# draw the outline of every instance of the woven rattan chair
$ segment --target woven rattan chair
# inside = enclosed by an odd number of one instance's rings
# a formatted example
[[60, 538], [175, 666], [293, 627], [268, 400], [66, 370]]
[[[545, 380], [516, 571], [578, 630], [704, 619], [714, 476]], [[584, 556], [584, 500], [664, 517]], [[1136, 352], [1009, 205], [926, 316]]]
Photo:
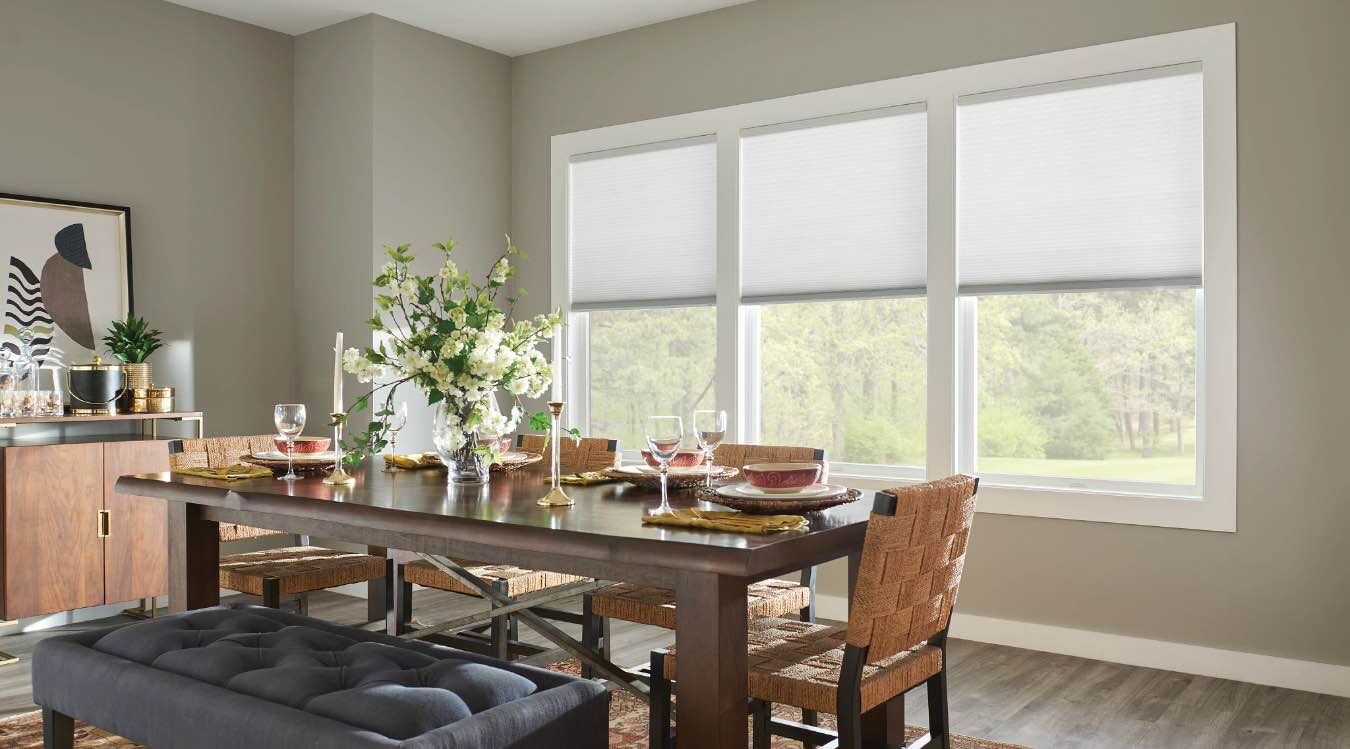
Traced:
[[[670, 629], [675, 629], [676, 599], [674, 591], [663, 588], [633, 585], [624, 583], [606, 587], [583, 596], [583, 642], [600, 651], [608, 660], [611, 648], [611, 620], [615, 619]], [[801, 621], [815, 621], [815, 567], [802, 570], [800, 584], [771, 579], [753, 584], [747, 589], [747, 620], [784, 616], [795, 612]], [[826, 451], [818, 448], [737, 444], [722, 444], [714, 452], [714, 465], [738, 468], [757, 463], [780, 462], [810, 462], [822, 465], [822, 482], [827, 474]], [[583, 667], [583, 676], [591, 676], [590, 668]]]
[[[767, 749], [774, 734], [815, 746], [838, 740], [838, 749], [859, 749], [863, 746], [904, 746], [904, 693], [926, 683], [930, 717], [930, 731], [911, 746], [949, 747], [946, 671], [946, 641], [950, 618], [960, 581], [975, 507], [976, 478], [962, 475], [877, 493], [853, 589], [847, 628], [778, 619], [753, 621], [748, 632], [748, 666], [755, 749]], [[651, 748], [664, 749], [670, 746], [671, 681], [678, 678], [675, 647], [651, 653]], [[819, 728], [771, 717], [774, 703], [836, 714], [839, 728], [837, 735]]]
[[[492, 564], [456, 559], [457, 563], [472, 574], [489, 583], [500, 593], [513, 598], [525, 595], [541, 593], [587, 579], [579, 576], [547, 571], [526, 569], [504, 564]], [[395, 584], [401, 587], [401, 606], [397, 614], [397, 627], [400, 633], [410, 629], [413, 616], [412, 603], [414, 585], [480, 598], [480, 592], [463, 584], [428, 562], [419, 560], [399, 565], [395, 572]], [[560, 446], [560, 468], [565, 472], [594, 471], [621, 465], [620, 441], [605, 438], [589, 437], [578, 441], [563, 439]], [[517, 639], [518, 624], [515, 617], [507, 614], [492, 618], [489, 628], [488, 653], [499, 658], [509, 660], [516, 651], [526, 652]], [[541, 453], [545, 445], [545, 436], [521, 434], [515, 439], [517, 449]], [[582, 616], [546, 607], [536, 607], [535, 612], [543, 616], [573, 623], [582, 623]]]
[[[559, 451], [559, 462], [564, 471], [574, 472], [599, 471], [608, 468], [618, 467], [621, 463], [621, 453], [618, 440], [594, 437], [584, 437], [578, 442], [567, 437], [561, 440]], [[516, 439], [516, 449], [531, 452], [542, 453], [546, 445], [547, 436], [534, 434], [519, 434]]]
[[[392, 565], [384, 558], [356, 552], [339, 551], [311, 546], [308, 536], [297, 537], [297, 545], [221, 556], [219, 587], [261, 597], [265, 606], [279, 609], [283, 598], [295, 597], [299, 613], [307, 614], [308, 592], [381, 579], [392, 580]], [[275, 450], [272, 435], [171, 440], [169, 444], [171, 469], [195, 467], [219, 468], [238, 462], [241, 456], [256, 450]], [[291, 535], [284, 532], [222, 522], [219, 526], [219, 538], [221, 542]]]

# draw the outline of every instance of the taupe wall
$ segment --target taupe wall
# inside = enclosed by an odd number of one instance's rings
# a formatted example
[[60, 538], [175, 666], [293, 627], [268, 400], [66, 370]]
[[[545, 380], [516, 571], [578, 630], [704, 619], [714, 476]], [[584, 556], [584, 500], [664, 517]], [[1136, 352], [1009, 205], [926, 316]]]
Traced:
[[[462, 270], [481, 276], [504, 247], [504, 235], [509, 231], [510, 93], [510, 60], [506, 56], [378, 16], [369, 16], [375, 32], [374, 209], [371, 272], [363, 281], [367, 284], [386, 259], [382, 245], [410, 243], [419, 257], [415, 267], [419, 273], [435, 273], [443, 256], [430, 245], [453, 238], [458, 244], [454, 257]], [[431, 410], [413, 387], [405, 384], [397, 396], [409, 404], [409, 420], [397, 443], [400, 451], [431, 450]]]
[[[304, 34], [295, 39], [295, 143], [294, 324], [297, 337], [297, 388], [294, 396], [309, 410], [310, 434], [330, 434], [325, 424], [332, 405], [332, 371], [334, 333], [342, 329], [348, 346], [367, 346], [371, 339], [364, 321], [370, 317], [371, 301], [369, 286], [373, 237], [374, 23], [369, 15]], [[349, 377], [346, 383], [347, 404], [355, 397], [356, 382]]]
[[260, 406], [290, 397], [295, 359], [290, 314], [292, 209], [291, 137], [292, 38], [155, 0], [80, 2], [72, 0], [6, 0], [0, 4], [0, 191], [132, 206], [135, 311], [163, 330], [172, 347], [153, 358], [157, 383], [178, 386], [184, 404], [208, 411], [208, 429], [216, 434], [258, 428]]
[[[1350, 413], [1345, 381], [1350, 362], [1343, 286], [1350, 277], [1350, 106], [1345, 77], [1350, 68], [1350, 5], [1342, 0], [1134, 0], [1022, 0], [764, 0], [517, 58], [512, 67], [512, 225], [519, 245], [533, 254], [521, 278], [539, 312], [548, 293], [549, 139], [554, 134], [921, 72], [1227, 22], [1238, 23], [1240, 216], [1239, 531], [1225, 534], [980, 514], [959, 607], [963, 612], [1350, 665], [1350, 562], [1344, 537], [1350, 527], [1350, 494], [1340, 477]], [[842, 593], [842, 575], [834, 569], [824, 582], [825, 593]]]
[[[343, 329], [348, 347], [370, 345], [371, 337], [365, 321], [373, 315], [371, 281], [385, 260], [382, 245], [409, 243], [419, 255], [417, 271], [430, 274], [438, 267], [439, 252], [431, 244], [453, 238], [460, 243], [455, 259], [464, 270], [483, 274], [503, 244], [509, 218], [509, 59], [502, 55], [371, 14], [296, 37], [296, 135], [296, 320], [300, 348], [299, 395], [314, 415], [331, 407], [333, 332]], [[412, 386], [404, 386], [398, 397], [410, 405], [409, 421], [399, 439], [399, 451], [430, 450], [430, 410]], [[370, 387], [346, 378], [346, 404]]]

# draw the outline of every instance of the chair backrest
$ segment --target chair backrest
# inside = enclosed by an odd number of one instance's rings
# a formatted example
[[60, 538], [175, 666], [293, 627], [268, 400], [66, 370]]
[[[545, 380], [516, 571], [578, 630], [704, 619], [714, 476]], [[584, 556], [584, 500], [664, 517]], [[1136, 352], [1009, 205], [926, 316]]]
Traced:
[[871, 663], [927, 642], [947, 629], [960, 582], [974, 511], [978, 478], [958, 475], [920, 484], [895, 488], [878, 493], [868, 525], [850, 607], [847, 635], [847, 644], [867, 648], [867, 662]]
[[718, 446], [714, 453], [714, 465], [738, 468], [757, 463], [815, 463], [822, 466], [820, 481], [826, 482], [829, 470], [826, 451], [821, 448], [724, 443]]
[[[565, 434], [560, 445], [559, 461], [563, 470], [576, 472], [589, 471], [597, 471], [620, 466], [622, 459], [619, 440], [596, 437], [583, 437], [578, 443]], [[532, 434], [518, 434], [516, 441], [516, 449], [539, 453], [544, 451], [547, 439], [546, 435]]]
[[[171, 470], [183, 468], [223, 468], [238, 462], [240, 457], [253, 451], [275, 450], [274, 435], [220, 437], [170, 440], [168, 444]], [[219, 526], [219, 537], [222, 542], [287, 534], [283, 532], [221, 522]]]

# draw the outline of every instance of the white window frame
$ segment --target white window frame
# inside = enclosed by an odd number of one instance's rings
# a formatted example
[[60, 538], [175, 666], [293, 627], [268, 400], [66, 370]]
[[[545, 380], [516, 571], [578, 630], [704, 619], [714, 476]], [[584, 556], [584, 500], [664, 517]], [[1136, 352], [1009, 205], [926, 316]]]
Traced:
[[[1237, 286], [1236, 109], [1235, 25], [1227, 24], [886, 80], [554, 136], [551, 145], [551, 306], [561, 307], [573, 325], [557, 358], [571, 354], [565, 395], [556, 380], [554, 394], [569, 400], [570, 424], [586, 429], [588, 417], [586, 316], [570, 312], [567, 186], [571, 156], [708, 134], [717, 139], [717, 403], [729, 413], [728, 440], [752, 440], [758, 430], [755, 364], [754, 315], [741, 301], [739, 204], [741, 132], [749, 128], [893, 106], [924, 103], [928, 122], [928, 223], [927, 286], [928, 324], [926, 476], [945, 476], [972, 464], [971, 414], [974, 368], [959, 323], [956, 210], [956, 101], [959, 96], [1184, 63], [1200, 63], [1204, 77], [1204, 278], [1197, 372], [1198, 485], [1189, 492], [1128, 482], [1082, 482], [1085, 486], [1034, 486], [1002, 476], [988, 476], [981, 486], [980, 512], [1223, 531], [1236, 531]], [[900, 468], [835, 464], [831, 469], [864, 485], [922, 478]]]

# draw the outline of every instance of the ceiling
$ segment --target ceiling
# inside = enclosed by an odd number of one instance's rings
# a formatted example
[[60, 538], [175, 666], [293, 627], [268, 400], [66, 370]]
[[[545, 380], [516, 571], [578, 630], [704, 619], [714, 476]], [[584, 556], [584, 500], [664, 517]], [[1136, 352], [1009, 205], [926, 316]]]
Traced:
[[372, 13], [509, 55], [515, 56], [646, 25], [743, 3], [750, 0], [169, 0], [177, 4], [293, 35]]

